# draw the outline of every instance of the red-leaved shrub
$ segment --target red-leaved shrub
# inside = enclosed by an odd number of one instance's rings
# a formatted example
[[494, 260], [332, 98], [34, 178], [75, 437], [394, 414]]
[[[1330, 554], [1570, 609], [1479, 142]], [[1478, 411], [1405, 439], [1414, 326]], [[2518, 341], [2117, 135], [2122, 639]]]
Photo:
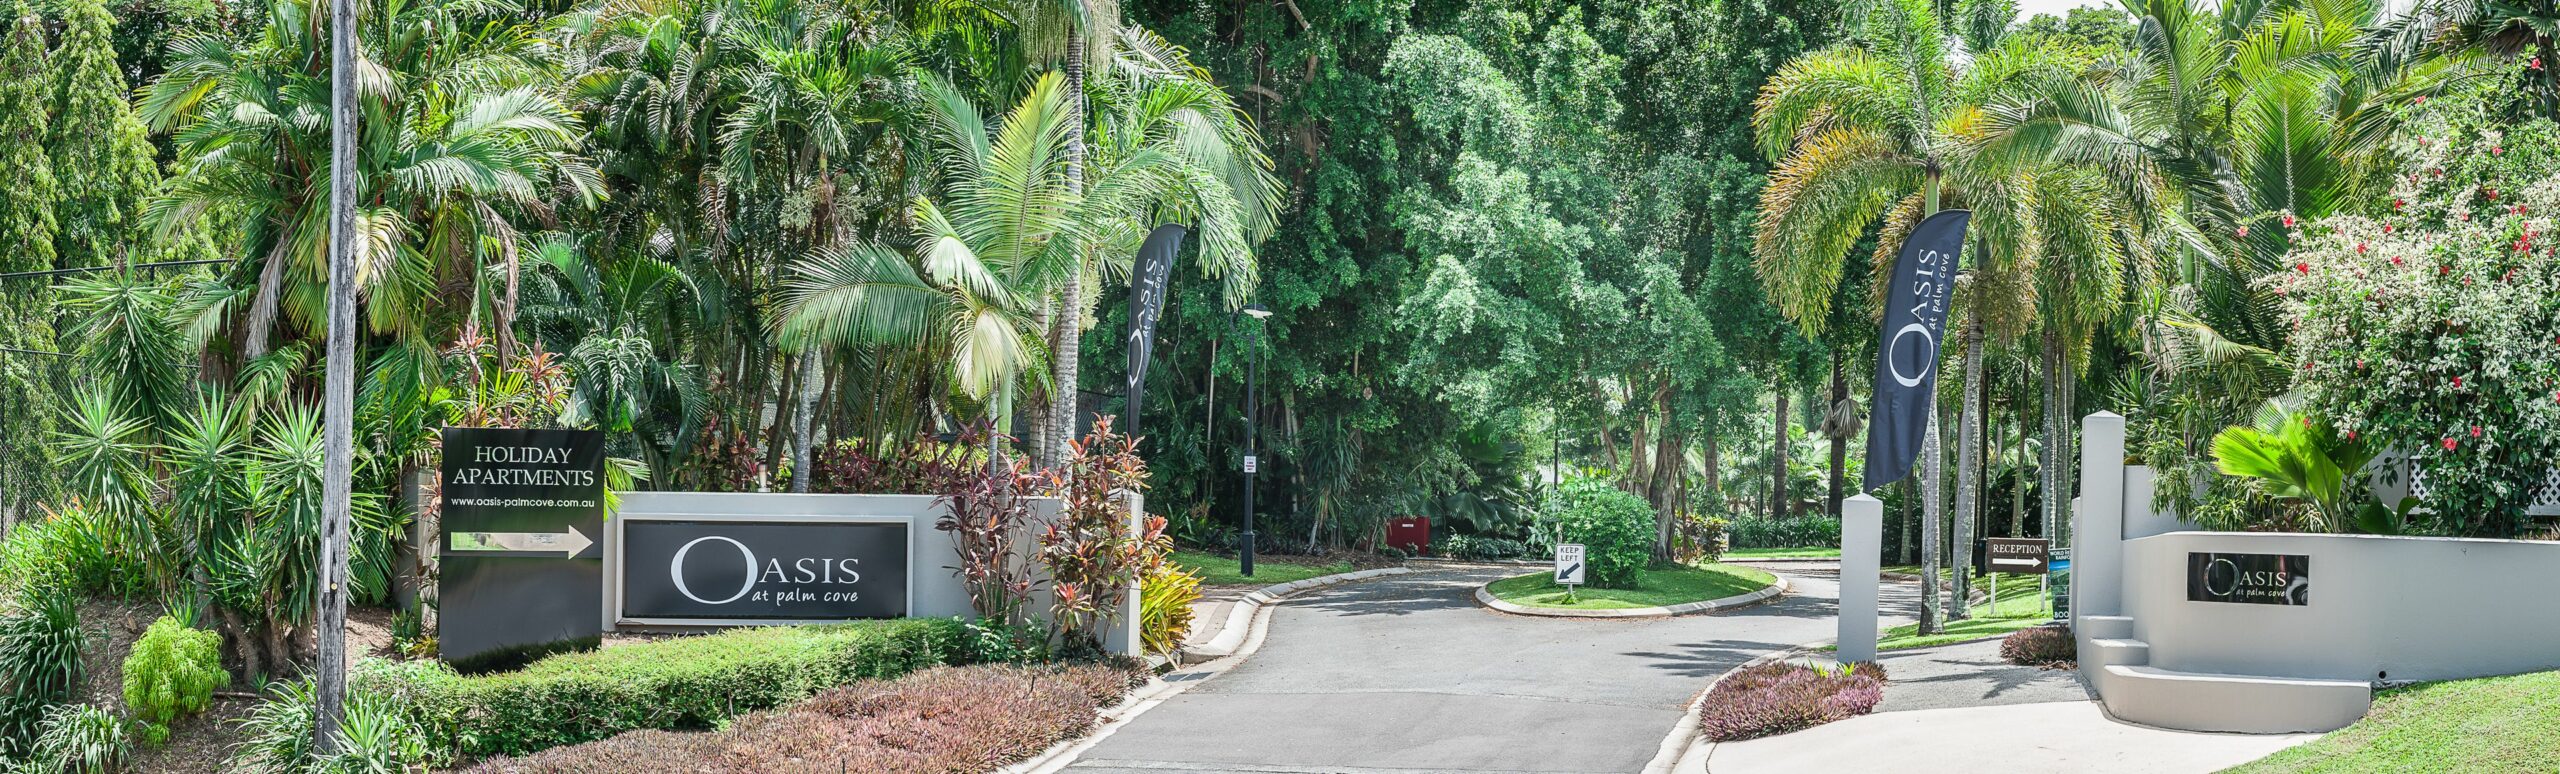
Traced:
[[1873, 663], [1861, 663], [1844, 670], [1837, 667], [1817, 667], [1780, 661], [1743, 668], [1718, 683], [1700, 705], [1701, 730], [1713, 741], [1732, 741], [1786, 733], [1867, 713], [1881, 700], [1884, 670]]
[[2076, 640], [2067, 626], [2040, 626], [2015, 632], [2005, 637], [2000, 646], [2000, 653], [2003, 659], [2015, 664], [2028, 665], [2044, 665], [2067, 664], [2076, 662]]
[[834, 689], [783, 710], [741, 716], [726, 731], [698, 733], [632, 732], [601, 741], [552, 749], [524, 757], [490, 759], [468, 770], [473, 774], [638, 774], [645, 771], [693, 774], [838, 774], [842, 772], [892, 774], [988, 771], [1029, 757], [1059, 741], [1087, 733], [1097, 721], [1096, 710], [1117, 700], [1144, 675], [1142, 665], [1126, 663], [1062, 667], [984, 666], [933, 669], [895, 680], [874, 680]]

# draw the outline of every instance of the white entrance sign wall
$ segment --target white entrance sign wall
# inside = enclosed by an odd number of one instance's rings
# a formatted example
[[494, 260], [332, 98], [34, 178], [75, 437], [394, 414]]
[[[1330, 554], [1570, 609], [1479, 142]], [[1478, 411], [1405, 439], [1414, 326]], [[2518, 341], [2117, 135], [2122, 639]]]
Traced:
[[1883, 503], [1872, 495], [1860, 494], [1843, 501], [1841, 555], [1838, 598], [1837, 660], [1843, 663], [1873, 661], [1876, 657], [1880, 558]]
[[[2540, 591], [2560, 587], [2560, 542], [2354, 535], [2204, 532], [2153, 511], [2151, 471], [2122, 463], [2122, 418], [2101, 414], [2088, 417], [2071, 581], [2083, 608], [2073, 612], [2081, 672], [2115, 718], [2182, 730], [2264, 733], [2335, 730], [2364, 716], [2376, 681], [2463, 679], [2560, 668], [2560, 596]], [[2198, 555], [2280, 557], [2311, 570], [2306, 604], [2282, 605], [2190, 600], [2189, 577]]]

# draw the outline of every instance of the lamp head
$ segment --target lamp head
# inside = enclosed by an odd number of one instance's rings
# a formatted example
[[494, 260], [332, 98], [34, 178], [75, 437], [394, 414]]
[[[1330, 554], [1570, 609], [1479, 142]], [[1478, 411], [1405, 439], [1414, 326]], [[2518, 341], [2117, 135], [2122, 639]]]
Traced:
[[1256, 303], [1248, 305], [1241, 310], [1242, 313], [1256, 319], [1265, 319], [1271, 316], [1272, 312], [1262, 304]]

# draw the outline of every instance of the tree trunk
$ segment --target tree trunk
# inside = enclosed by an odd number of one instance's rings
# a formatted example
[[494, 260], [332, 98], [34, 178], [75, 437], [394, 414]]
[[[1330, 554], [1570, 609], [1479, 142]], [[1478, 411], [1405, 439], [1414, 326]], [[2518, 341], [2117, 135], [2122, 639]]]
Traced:
[[1772, 485], [1770, 503], [1772, 519], [1783, 518], [1789, 515], [1787, 507], [1788, 455], [1791, 437], [1791, 420], [1789, 414], [1789, 396], [1785, 387], [1783, 368], [1773, 381], [1775, 388], [1775, 409], [1773, 416]]
[[[1846, 436], [1835, 435], [1830, 438], [1828, 475], [1829, 479], [1826, 501], [1826, 512], [1835, 519], [1843, 516], [1842, 505], [1846, 488], [1845, 482]], [[1830, 409], [1837, 410], [1849, 397], [1849, 386], [1845, 376], [1844, 359], [1835, 351], [1832, 358], [1832, 376], [1830, 388]]]
[[[795, 392], [799, 380], [798, 369], [791, 369], [785, 375], [778, 389], [773, 395], [774, 417], [770, 425], [765, 428], [764, 469], [766, 476], [766, 485], [770, 486], [782, 460], [781, 452], [786, 440], [786, 433], [796, 401], [789, 399]], [[788, 357], [781, 359], [783, 366], [788, 369], [792, 362]], [[758, 395], [758, 401], [762, 402], [764, 396]]]
[[1710, 432], [1705, 443], [1703, 458], [1703, 474], [1701, 487], [1713, 501], [1716, 514], [1723, 515], [1727, 508], [1721, 491], [1720, 472], [1720, 437]]
[[808, 493], [814, 474], [811, 465], [813, 461], [812, 435], [814, 411], [819, 393], [825, 382], [823, 353], [815, 348], [801, 356], [803, 364], [798, 378], [799, 386], [792, 424], [793, 450], [792, 455], [792, 473], [789, 491], [793, 493]]
[[[2040, 453], [2039, 479], [2042, 496], [2040, 513], [2043, 520], [2041, 532], [2049, 540], [2056, 537], [2061, 520], [2058, 516], [2064, 502], [2059, 484], [2060, 455], [2064, 446], [2061, 436], [2062, 412], [2057, 385], [2061, 377], [2061, 356], [2059, 336], [2049, 329], [2043, 336], [2043, 372], [2041, 417], [2043, 421], [2043, 441]], [[2062, 547], [2057, 540], [2053, 547]]]
[[1982, 352], [1983, 326], [1980, 314], [1970, 314], [1962, 338], [1964, 369], [1963, 404], [1959, 414], [1959, 463], [1951, 564], [1954, 570], [1956, 590], [1950, 620], [1965, 620], [1971, 616], [1967, 602], [1975, 528], [1982, 506], [1983, 410], [1984, 357]]
[[[2028, 537], [2025, 525], [2024, 512], [2026, 507], [2027, 484], [2026, 469], [2028, 458], [2026, 447], [2028, 436], [2025, 401], [2027, 396], [2026, 385], [2020, 384], [2012, 399], [2012, 413], [2015, 424], [2011, 441], [2017, 446], [2011, 457], [2013, 469], [2012, 480], [2011, 537]], [[2020, 364], [2023, 373], [2027, 365], [2022, 360]]]
[[[1050, 332], [1052, 351], [1053, 385], [1044, 441], [1034, 452], [1041, 467], [1052, 467], [1064, 460], [1067, 446], [1073, 438], [1079, 413], [1078, 388], [1083, 292], [1084, 257], [1080, 251], [1070, 265]], [[1068, 201], [1080, 199], [1084, 186], [1085, 140], [1086, 30], [1080, 26], [1069, 30], [1064, 67], [1069, 133], [1065, 147]], [[1084, 0], [1070, 0], [1081, 6]]]
[[[2071, 363], [2071, 354], [2063, 354], [2063, 377], [2053, 380], [2053, 390], [2061, 399], [2063, 413], [2057, 435], [2061, 440], [2061, 451], [2056, 451], [2056, 459], [2061, 462], [2053, 471], [2053, 497], [2062, 502], [2071, 502], [2071, 492], [2079, 481], [2079, 446], [2074, 432], [2080, 423], [2070, 416], [2079, 409], [2079, 397], [2073, 387], [2079, 377], [2079, 367]], [[2056, 507], [2057, 518], [2053, 522], [2053, 545], [2071, 549], [2071, 506]]]

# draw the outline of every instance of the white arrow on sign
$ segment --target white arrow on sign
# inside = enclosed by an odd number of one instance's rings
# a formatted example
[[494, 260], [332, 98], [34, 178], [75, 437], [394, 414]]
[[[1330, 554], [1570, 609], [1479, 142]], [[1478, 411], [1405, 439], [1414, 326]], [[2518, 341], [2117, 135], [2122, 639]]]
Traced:
[[566, 557], [574, 557], [592, 545], [593, 541], [572, 525], [563, 533], [525, 532], [458, 532], [453, 535], [452, 550], [463, 552], [526, 552], [559, 553]]

